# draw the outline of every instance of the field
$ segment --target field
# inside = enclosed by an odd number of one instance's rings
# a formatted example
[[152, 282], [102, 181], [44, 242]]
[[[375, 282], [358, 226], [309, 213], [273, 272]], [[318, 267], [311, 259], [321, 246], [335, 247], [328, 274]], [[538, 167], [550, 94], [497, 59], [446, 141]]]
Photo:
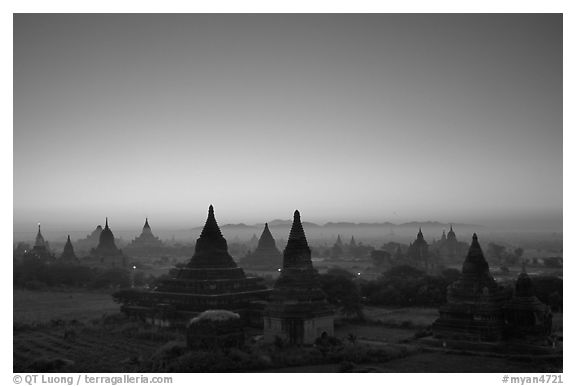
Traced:
[[[183, 339], [183, 334], [130, 321], [119, 315], [119, 305], [113, 302], [109, 293], [71, 291], [65, 292], [52, 291], [45, 292], [14, 290], [13, 368], [15, 372], [38, 371], [83, 372], [138, 372], [163, 344], [169, 341]], [[334, 334], [345, 343], [350, 334], [356, 336], [358, 344], [383, 347], [401, 344], [416, 347], [415, 343], [408, 343], [418, 331], [430, 325], [438, 317], [437, 309], [424, 307], [404, 308], [389, 308], [365, 307], [365, 313], [368, 323], [338, 323]], [[550, 372], [559, 370], [543, 362], [518, 361], [500, 357], [461, 355], [442, 352], [422, 352], [414, 351], [410, 356], [381, 363], [373, 363], [356, 366], [353, 371], [398, 372]], [[340, 368], [335, 364], [294, 367], [272, 370], [278, 372], [337, 372]], [[562, 314], [554, 314], [554, 331], [562, 333]]]
[[139, 358], [150, 356], [159, 345], [157, 342], [138, 339], [119, 338], [117, 334], [111, 334], [105, 329], [99, 330], [81, 325], [76, 327], [64, 326], [49, 326], [31, 331], [15, 331], [14, 336], [13, 367], [15, 372], [41, 371], [90, 372], [132, 372], [137, 371]]
[[41, 323], [59, 319], [84, 321], [99, 317], [106, 313], [115, 313], [119, 311], [120, 306], [114, 302], [110, 293], [98, 292], [62, 291], [64, 292], [52, 291], [34, 291], [13, 289], [13, 308], [14, 322], [25, 323]]

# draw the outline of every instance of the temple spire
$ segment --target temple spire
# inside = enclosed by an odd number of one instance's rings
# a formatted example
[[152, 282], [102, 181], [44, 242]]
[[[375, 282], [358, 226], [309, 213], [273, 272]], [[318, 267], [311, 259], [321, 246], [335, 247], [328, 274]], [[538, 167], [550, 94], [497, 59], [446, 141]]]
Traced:
[[294, 218], [287, 244], [284, 251], [283, 268], [312, 269], [311, 254], [300, 218], [300, 214], [297, 209], [294, 213]]
[[236, 267], [236, 264], [228, 252], [226, 239], [223, 237], [214, 215], [214, 208], [210, 204], [206, 223], [196, 243], [194, 255], [189, 264], [190, 267], [198, 268], [203, 267]]
[[105, 227], [106, 228], [108, 228], [108, 219], [106, 216]]
[[35, 242], [35, 246], [40, 247], [44, 247], [45, 245], [45, 241], [41, 233], [41, 225], [42, 224], [38, 223], [38, 230]]

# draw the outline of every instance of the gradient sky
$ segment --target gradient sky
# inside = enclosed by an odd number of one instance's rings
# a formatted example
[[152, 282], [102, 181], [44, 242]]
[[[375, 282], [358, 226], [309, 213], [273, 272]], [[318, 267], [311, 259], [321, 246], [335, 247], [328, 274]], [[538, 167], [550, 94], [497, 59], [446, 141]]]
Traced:
[[14, 231], [33, 229], [38, 220], [49, 227], [91, 229], [108, 215], [115, 227], [140, 229], [145, 215], [157, 226], [197, 226], [204, 222], [208, 205], [214, 204], [219, 223], [254, 223], [289, 217], [298, 208], [304, 221], [392, 221], [431, 220], [519, 226], [562, 228], [562, 14], [455, 15], [342, 14], [336, 15], [173, 15], [165, 14], [131, 15], [17, 14], [14, 18]]

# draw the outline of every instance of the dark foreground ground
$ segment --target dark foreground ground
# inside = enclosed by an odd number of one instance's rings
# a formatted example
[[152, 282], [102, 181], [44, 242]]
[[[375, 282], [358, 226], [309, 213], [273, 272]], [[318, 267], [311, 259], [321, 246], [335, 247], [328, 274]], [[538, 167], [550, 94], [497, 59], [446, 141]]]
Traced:
[[[429, 308], [413, 308], [395, 309], [367, 308], [366, 313], [372, 322], [363, 324], [351, 323], [338, 323], [335, 333], [344, 344], [324, 352], [311, 347], [304, 350], [282, 349], [251, 341], [247, 350], [233, 350], [227, 353], [207, 353], [186, 351], [183, 334], [128, 320], [118, 313], [118, 307], [107, 293], [57, 292], [32, 293], [28, 291], [14, 291], [13, 372], [144, 372], [185, 371], [282, 372], [435, 372], [441, 373], [458, 372], [492, 372], [503, 373], [526, 372], [562, 372], [562, 358], [511, 357], [437, 351], [419, 345], [413, 336], [434, 320], [437, 311]], [[562, 314], [555, 315], [556, 328], [562, 328]], [[351, 332], [358, 338], [354, 344], [346, 339]]]

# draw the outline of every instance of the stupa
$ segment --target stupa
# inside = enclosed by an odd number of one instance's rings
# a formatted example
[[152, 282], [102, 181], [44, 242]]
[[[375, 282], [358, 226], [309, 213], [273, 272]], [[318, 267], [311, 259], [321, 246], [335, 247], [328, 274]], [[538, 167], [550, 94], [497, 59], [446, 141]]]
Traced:
[[267, 222], [261, 236], [258, 241], [258, 244], [254, 252], [248, 254], [241, 260], [241, 265], [248, 268], [260, 270], [276, 270], [282, 267], [282, 253], [276, 248], [276, 243], [270, 231]]
[[91, 261], [103, 266], [111, 267], [128, 268], [128, 258], [116, 245], [114, 236], [108, 225], [108, 218], [106, 218], [105, 226], [101, 233], [100, 233], [98, 246], [92, 249], [88, 258]]
[[169, 278], [159, 282], [156, 288], [149, 291], [132, 290], [119, 292], [115, 296], [117, 300], [123, 303], [122, 310], [129, 315], [136, 315], [152, 323], [165, 326], [185, 326], [190, 319], [207, 310], [226, 310], [238, 313], [245, 323], [254, 325], [262, 323], [262, 303], [270, 293], [260, 278], [246, 276], [242, 268], [238, 267], [228, 252], [226, 239], [222, 235], [214, 215], [214, 208], [210, 205], [207, 221], [196, 243], [194, 255], [186, 266], [174, 268]]
[[318, 272], [313, 268], [310, 251], [302, 225], [299, 212], [295, 211], [294, 218], [288, 241], [283, 254], [283, 265], [281, 273], [275, 284], [267, 307], [264, 316], [264, 339], [269, 342], [273, 342], [279, 338], [291, 345], [313, 344], [315, 340], [323, 334], [333, 335], [334, 310], [328, 303], [320, 285]]
[[447, 304], [440, 307], [440, 317], [433, 323], [433, 333], [437, 338], [458, 339], [476, 341], [498, 341], [504, 338], [504, 307], [510, 297], [510, 292], [497, 284], [489, 271], [489, 265], [485, 259], [476, 234], [474, 234], [467, 256], [464, 262], [460, 279], [449, 286], [447, 290]]
[[71, 242], [70, 235], [68, 235], [67, 240], [62, 253], [59, 259], [57, 260], [61, 263], [70, 264], [74, 264], [79, 262], [79, 261], [75, 254], [74, 249]]

